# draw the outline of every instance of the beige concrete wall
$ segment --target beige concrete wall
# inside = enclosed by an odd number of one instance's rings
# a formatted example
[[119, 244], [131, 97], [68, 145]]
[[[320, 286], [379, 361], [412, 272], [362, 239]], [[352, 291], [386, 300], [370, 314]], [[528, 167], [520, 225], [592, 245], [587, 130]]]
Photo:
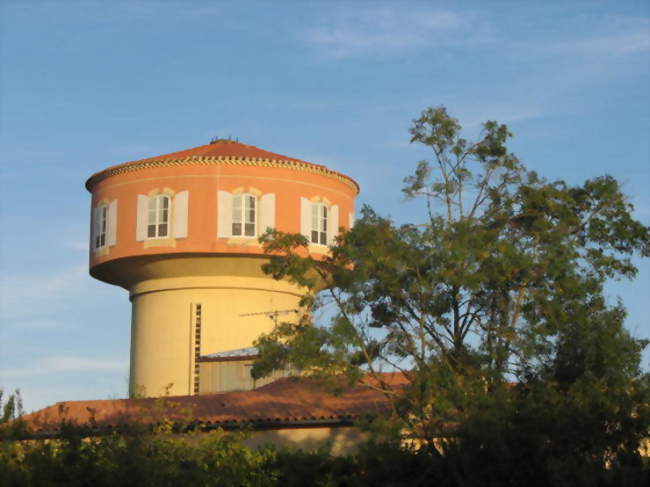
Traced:
[[[247, 260], [239, 260], [239, 266], [231, 266], [228, 258], [222, 257], [226, 275], [173, 277], [144, 280], [131, 288], [132, 314], [130, 393], [149, 396], [193, 394], [194, 348], [193, 305], [202, 304], [200, 355], [202, 355], [251, 346], [259, 334], [271, 331], [276, 321], [264, 313], [298, 308], [301, 290], [285, 281], [276, 281], [257, 270], [257, 275], [250, 271]], [[277, 319], [281, 321], [291, 321], [297, 318], [297, 313], [281, 313]], [[211, 266], [215, 265], [215, 257], [206, 258]], [[263, 261], [255, 259], [253, 263], [258, 268]]]
[[355, 451], [360, 444], [368, 439], [368, 435], [355, 427], [310, 427], [306, 428], [283, 429], [260, 431], [253, 432], [251, 437], [243, 442], [252, 449], [266, 444], [270, 444], [280, 447], [300, 448], [306, 451], [314, 451], [326, 446], [332, 455], [344, 455]]

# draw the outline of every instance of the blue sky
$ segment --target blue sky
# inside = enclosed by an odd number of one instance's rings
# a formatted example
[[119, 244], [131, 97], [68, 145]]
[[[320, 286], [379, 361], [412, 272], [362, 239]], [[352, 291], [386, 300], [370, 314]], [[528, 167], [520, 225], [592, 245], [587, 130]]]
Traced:
[[[650, 224], [650, 8], [647, 1], [478, 2], [209, 2], [205, 1], [51, 2], [2, 0], [0, 8], [0, 388], [21, 388], [27, 411], [63, 400], [124, 397], [128, 387], [130, 308], [126, 291], [92, 280], [87, 272], [89, 197], [82, 184], [90, 174], [109, 165], [201, 145], [214, 136], [229, 136], [268, 150], [327, 165], [357, 179], [363, 188], [359, 200], [403, 223], [421, 216], [420, 204], [401, 200], [401, 181], [427, 152], [408, 143], [409, 122], [428, 106], [445, 105], [472, 136], [488, 118], [508, 124], [515, 135], [510, 147], [526, 164], [548, 178], [578, 183], [589, 177], [610, 173], [620, 180], [641, 221]], [[627, 326], [637, 336], [650, 336], [650, 264], [639, 262], [640, 272], [635, 283], [615, 283], [607, 288], [612, 300], [621, 295], [629, 309]]]

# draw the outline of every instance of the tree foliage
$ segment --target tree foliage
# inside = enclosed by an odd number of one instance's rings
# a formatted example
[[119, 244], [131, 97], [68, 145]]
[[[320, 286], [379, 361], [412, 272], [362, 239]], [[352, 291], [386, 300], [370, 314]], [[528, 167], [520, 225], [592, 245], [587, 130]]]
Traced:
[[[576, 186], [560, 180], [549, 181], [528, 170], [506, 145], [511, 134], [505, 125], [487, 121], [479, 138], [473, 142], [462, 137], [460, 123], [441, 107], [426, 109], [411, 127], [411, 142], [428, 146], [433, 158], [418, 163], [413, 175], [405, 177], [404, 196], [423, 200], [427, 219], [399, 226], [366, 206], [354, 228], [338, 237], [327, 257], [309, 255], [306, 237], [272, 231], [262, 239], [271, 258], [264, 270], [276, 278], [287, 278], [309, 289], [302, 302], [309, 311], [299, 323], [283, 323], [257, 341], [261, 354], [252, 373], [260, 377], [275, 368], [290, 366], [339, 389], [361, 381], [384, 392], [391, 401], [395, 420], [420, 439], [441, 444], [440, 436], [449, 432], [446, 451], [458, 443], [484, 452], [508, 449], [513, 454], [542, 454], [546, 466], [568, 455], [576, 461], [623, 462], [634, 455], [650, 424], [648, 377], [640, 367], [641, 352], [648, 342], [631, 337], [624, 327], [625, 311], [622, 303], [609, 304], [602, 289], [608, 279], [633, 278], [637, 273], [632, 257], [650, 255], [650, 229], [630, 216], [633, 209], [614, 178], [602, 175]], [[406, 390], [397, 390], [384, 379], [387, 371], [398, 371], [409, 381]], [[321, 322], [312, 318], [329, 307], [331, 319]]]
[[[356, 452], [345, 456], [334, 457], [325, 449], [314, 451], [279, 449], [267, 445], [254, 450], [241, 443], [242, 434], [228, 434], [221, 431], [177, 436], [166, 433], [122, 428], [103, 436], [88, 436], [87, 430], [63, 423], [60, 436], [56, 439], [21, 441], [0, 440], [0, 484], [4, 487], [67, 487], [82, 486], [105, 487], [129, 485], [148, 486], [201, 486], [300, 487], [304, 486], [341, 487], [391, 486], [428, 487], [465, 487], [503, 485], [554, 485], [581, 486], [604, 485], [645, 485], [642, 472], [607, 469], [593, 465], [575, 465], [568, 474], [556, 468], [551, 478], [535, 478], [526, 474], [535, 468], [537, 458], [496, 458], [512, 452], [500, 450], [492, 452], [492, 458], [480, 453], [472, 457], [452, 446], [443, 456], [432, 450], [401, 448], [397, 445], [371, 442], [361, 445]], [[505, 467], [520, 459], [519, 471], [514, 474]]]
[[4, 392], [1, 388], [0, 391], [0, 425], [18, 418], [22, 413], [22, 401], [19, 390], [17, 390], [12, 394], [10, 394], [6, 400], [3, 400]]

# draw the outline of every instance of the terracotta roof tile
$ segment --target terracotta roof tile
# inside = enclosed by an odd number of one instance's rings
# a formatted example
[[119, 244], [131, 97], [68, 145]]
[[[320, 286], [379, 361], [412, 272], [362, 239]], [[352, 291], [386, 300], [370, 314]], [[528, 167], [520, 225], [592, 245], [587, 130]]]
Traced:
[[[129, 422], [145, 424], [154, 424], [164, 419], [185, 423], [191, 422], [206, 425], [225, 425], [230, 424], [288, 422], [319, 420], [343, 421], [381, 413], [388, 409], [388, 401], [382, 393], [364, 386], [358, 386], [340, 396], [332, 396], [308, 381], [283, 378], [252, 391], [192, 396], [176, 396], [159, 399], [154, 398], [75, 401], [59, 403], [27, 415], [22, 418], [31, 432], [54, 432], [63, 420], [80, 425], [90, 425], [93, 417], [95, 427], [102, 429], [110, 428]], [[401, 374], [384, 374], [394, 388], [402, 388], [406, 382]]]
[[312, 164], [306, 161], [271, 152], [249, 145], [238, 142], [226, 140], [221, 140], [214, 143], [204, 145], [180, 151], [130, 162], [131, 163], [137, 163], [156, 160], [173, 160], [184, 159], [192, 157], [228, 157], [273, 159], [277, 159]]

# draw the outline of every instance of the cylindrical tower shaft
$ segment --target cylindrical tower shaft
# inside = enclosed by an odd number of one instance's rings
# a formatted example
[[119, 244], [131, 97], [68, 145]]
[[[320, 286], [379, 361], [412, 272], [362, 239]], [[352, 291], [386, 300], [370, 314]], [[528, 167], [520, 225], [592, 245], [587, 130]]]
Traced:
[[139, 282], [131, 288], [132, 320], [130, 395], [194, 394], [198, 389], [198, 373], [196, 359], [200, 355], [248, 347], [263, 333], [271, 331], [276, 321], [294, 321], [298, 314], [301, 289], [284, 281], [274, 281], [259, 270], [264, 259], [240, 257], [198, 257], [193, 264], [208, 267], [216, 265], [221, 268], [213, 276], [160, 277]]

